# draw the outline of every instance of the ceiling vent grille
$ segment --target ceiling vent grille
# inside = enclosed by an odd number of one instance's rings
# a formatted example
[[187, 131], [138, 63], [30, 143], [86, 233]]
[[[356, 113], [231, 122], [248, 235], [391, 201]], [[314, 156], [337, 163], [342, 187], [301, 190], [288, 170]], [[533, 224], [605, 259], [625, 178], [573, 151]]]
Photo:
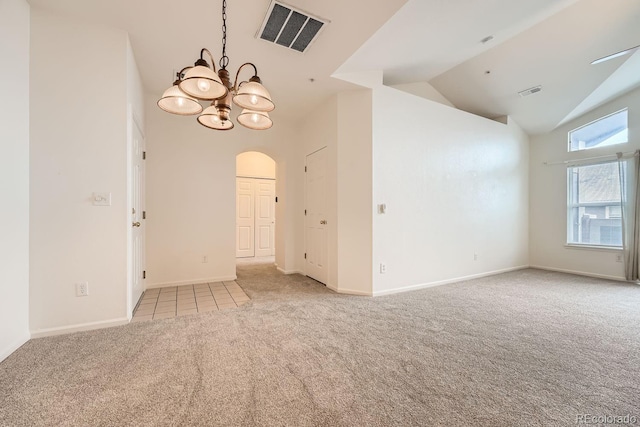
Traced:
[[519, 97], [523, 97], [531, 95], [541, 91], [543, 86], [539, 85], [519, 92], [517, 93], [521, 96]]
[[279, 2], [272, 1], [257, 36], [259, 38], [294, 50], [300, 52], [304, 52], [317, 37], [319, 33], [322, 29], [329, 21], [316, 17]]

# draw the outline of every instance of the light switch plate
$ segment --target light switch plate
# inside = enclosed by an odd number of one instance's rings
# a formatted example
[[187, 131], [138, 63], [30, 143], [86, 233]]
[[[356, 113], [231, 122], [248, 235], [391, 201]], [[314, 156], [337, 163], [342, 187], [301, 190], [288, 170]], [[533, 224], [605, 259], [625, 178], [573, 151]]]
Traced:
[[94, 206], [111, 206], [111, 193], [109, 192], [97, 192], [92, 194], [92, 201]]

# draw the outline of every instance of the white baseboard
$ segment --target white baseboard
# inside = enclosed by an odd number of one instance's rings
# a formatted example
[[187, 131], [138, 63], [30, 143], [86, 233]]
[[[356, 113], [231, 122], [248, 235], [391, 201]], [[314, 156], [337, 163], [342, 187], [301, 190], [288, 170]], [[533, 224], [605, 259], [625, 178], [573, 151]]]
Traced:
[[67, 334], [75, 332], [86, 331], [124, 325], [129, 323], [129, 319], [125, 317], [126, 318], [120, 318], [103, 321], [85, 323], [59, 327], [36, 330], [31, 332], [31, 338], [38, 338], [59, 335]]
[[4, 348], [0, 350], [0, 363], [23, 345], [30, 340], [31, 336], [28, 332], [26, 334], [22, 334], [22, 336], [18, 339]]
[[167, 287], [197, 284], [217, 282], [228, 281], [232, 281], [237, 279], [236, 274], [231, 276], [222, 276], [211, 278], [204, 278], [188, 280], [172, 282], [165, 282], [152, 284], [148, 285], [145, 289], [163, 288]]
[[530, 268], [530, 265], [519, 266], [471, 275], [438, 281], [413, 285], [381, 291], [374, 291], [372, 296], [380, 296], [416, 290], [439, 286], [471, 280], [520, 270]]
[[605, 275], [594, 273], [584, 272], [572, 270], [562, 269], [551, 267], [541, 266], [535, 265], [531, 265], [530, 268], [548, 271], [564, 273], [583, 276], [602, 279], [627, 282], [626, 278], [618, 276]]
[[296, 274], [300, 274], [303, 275], [305, 274], [301, 271], [297, 270], [285, 270], [279, 267], [277, 267], [277, 270], [282, 273], [286, 275]]

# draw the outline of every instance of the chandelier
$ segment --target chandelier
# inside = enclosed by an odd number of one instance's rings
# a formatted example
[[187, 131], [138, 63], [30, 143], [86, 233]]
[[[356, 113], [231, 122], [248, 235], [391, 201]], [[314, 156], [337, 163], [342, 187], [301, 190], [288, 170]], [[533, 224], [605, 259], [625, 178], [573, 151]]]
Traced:
[[[163, 110], [170, 113], [180, 115], [199, 115], [197, 119], [200, 124], [209, 128], [219, 130], [230, 130], [235, 126], [230, 119], [232, 102], [243, 109], [237, 118], [238, 122], [245, 127], [256, 130], [262, 130], [269, 129], [273, 123], [268, 114], [275, 106], [271, 99], [270, 94], [262, 84], [254, 64], [248, 63], [241, 65], [236, 74], [233, 86], [229, 78], [231, 74], [226, 70], [230, 60], [226, 53], [226, 0], [222, 1], [222, 55], [219, 62], [220, 69], [216, 72], [213, 56], [208, 49], [201, 49], [200, 57], [193, 66], [186, 67], [176, 73], [176, 79], [171, 88], [166, 90], [157, 104]], [[248, 81], [237, 82], [241, 71], [244, 67], [252, 67], [254, 74]], [[200, 101], [212, 101], [210, 106], [203, 110]], [[205, 53], [210, 57], [211, 67], [204, 57]]]

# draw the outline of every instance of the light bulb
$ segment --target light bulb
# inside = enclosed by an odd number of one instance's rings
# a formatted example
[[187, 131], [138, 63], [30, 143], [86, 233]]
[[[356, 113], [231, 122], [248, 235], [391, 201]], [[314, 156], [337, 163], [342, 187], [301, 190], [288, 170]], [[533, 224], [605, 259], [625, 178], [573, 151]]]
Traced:
[[198, 89], [203, 92], [207, 92], [210, 88], [210, 84], [208, 80], [204, 79], [199, 79], [197, 83]]
[[219, 117], [216, 115], [211, 115], [211, 122], [215, 124], [217, 124], [219, 120]]
[[250, 98], [250, 102], [252, 105], [256, 105], [258, 102], [258, 100], [256, 96], [254, 95], [253, 94]]
[[184, 98], [180, 97], [178, 97], [176, 101], [178, 106], [179, 107], [183, 107], [185, 103], [185, 102]]
[[258, 123], [259, 121], [259, 115], [257, 114], [252, 114], [252, 120], [254, 123]]

